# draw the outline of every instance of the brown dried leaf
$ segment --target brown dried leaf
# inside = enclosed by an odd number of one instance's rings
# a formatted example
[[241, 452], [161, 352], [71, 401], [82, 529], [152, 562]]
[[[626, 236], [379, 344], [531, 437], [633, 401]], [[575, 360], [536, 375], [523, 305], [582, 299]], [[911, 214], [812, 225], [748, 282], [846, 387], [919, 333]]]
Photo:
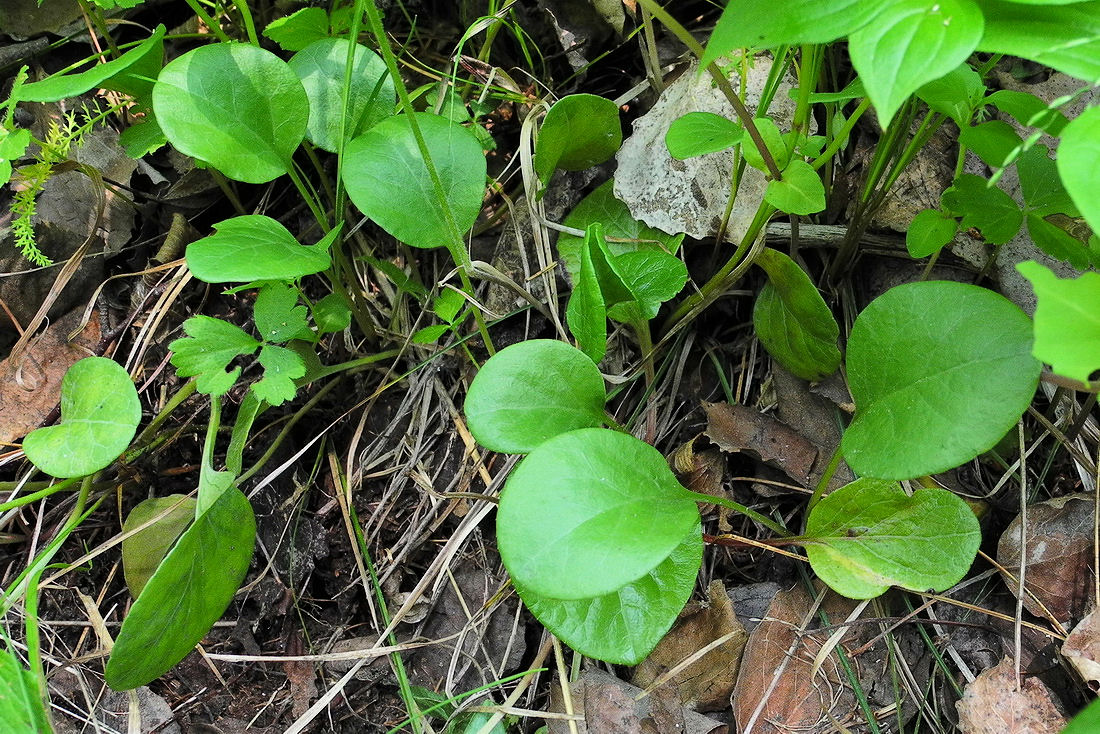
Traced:
[[[573, 682], [570, 687], [574, 713], [585, 718], [576, 722], [578, 734], [663, 734], [667, 731], [677, 731], [686, 734], [728, 734], [728, 726], [703, 715], [682, 707], [676, 711], [674, 694], [640, 697], [642, 690], [600, 670], [594, 669], [584, 672], [579, 680]], [[568, 721], [561, 718], [546, 719], [549, 734], [571, 734]], [[549, 712], [564, 713], [561, 687], [556, 681], [552, 688]], [[680, 728], [657, 728], [670, 725]]]
[[76, 308], [57, 321], [50, 323], [43, 332], [29, 341], [27, 346], [15, 360], [9, 358], [0, 362], [0, 415], [4, 416], [0, 424], [0, 443], [12, 443], [36, 428], [51, 414], [59, 402], [61, 381], [68, 369], [78, 360], [94, 355], [101, 338], [101, 326], [98, 313], [94, 311], [88, 324], [71, 343], [66, 340], [67, 334], [77, 326], [83, 314], [83, 308]]
[[[1079, 619], [1086, 613], [1092, 602], [1093, 572], [1091, 568], [1092, 557], [1094, 498], [1089, 494], [1074, 494], [1033, 504], [1028, 509], [1028, 521], [1024, 536], [1026, 551], [1026, 568], [1025, 581], [1028, 589], [1060, 623]], [[1016, 517], [999, 540], [997, 561], [1014, 574], [1019, 574], [1021, 550], [1021, 517]], [[1035, 616], [1045, 616], [1039, 604], [1029, 595], [1025, 595], [1024, 607]], [[1006, 585], [1016, 594], [1017, 583], [1006, 578]]]
[[1057, 734], [1067, 724], [1050, 690], [1037, 678], [1024, 677], [1018, 690], [1013, 660], [1007, 656], [997, 665], [982, 672], [966, 688], [962, 697], [956, 705], [960, 718], [959, 727], [962, 734]]
[[1072, 631], [1063, 642], [1061, 653], [1074, 667], [1094, 692], [1100, 692], [1100, 610], [1094, 608]]
[[678, 690], [682, 704], [701, 711], [712, 711], [727, 708], [737, 677], [741, 657], [748, 635], [735, 613], [730, 599], [722, 582], [715, 579], [708, 588], [709, 603], [705, 605], [694, 603], [685, 609], [674, 626], [653, 651], [635, 670], [633, 683], [646, 689], [662, 675], [716, 640], [729, 636], [728, 640], [711, 650], [673, 677], [669, 683]]
[[[808, 488], [813, 486], [822, 469], [818, 466], [820, 453], [817, 446], [786, 424], [770, 416], [743, 405], [722, 403], [703, 403], [708, 423], [705, 435], [721, 449], [727, 452], [746, 452], [779, 469], [796, 482]], [[820, 463], [827, 463], [827, 458]]]
[[787, 734], [794, 730], [806, 734], [836, 730], [835, 721], [849, 726], [856, 717], [856, 702], [834, 655], [828, 655], [814, 673], [814, 660], [828, 636], [825, 632], [800, 636], [800, 631], [810, 615], [812, 600], [807, 592], [800, 586], [776, 595], [764, 619], [753, 631], [746, 646], [733, 700], [734, 717], [741, 732], [750, 728], [756, 734]]

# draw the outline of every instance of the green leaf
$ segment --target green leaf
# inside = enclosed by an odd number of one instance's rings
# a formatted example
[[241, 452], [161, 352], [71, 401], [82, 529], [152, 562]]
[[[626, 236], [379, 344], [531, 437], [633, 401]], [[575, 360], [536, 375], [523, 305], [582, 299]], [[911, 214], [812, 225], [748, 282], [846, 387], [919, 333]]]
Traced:
[[1045, 253], [1052, 257], [1069, 263], [1078, 270], [1086, 269], [1090, 266], [1092, 258], [1089, 249], [1084, 243], [1070, 235], [1063, 229], [1035, 214], [1029, 213], [1026, 220], [1029, 235], [1034, 243]]
[[819, 176], [810, 164], [800, 159], [791, 161], [783, 171], [783, 180], [773, 180], [768, 183], [764, 199], [781, 212], [800, 215], [806, 215], [818, 212], [824, 209], [826, 204], [824, 186]]
[[124, 129], [121, 133], [118, 141], [130, 158], [139, 159], [159, 149], [167, 143], [167, 138], [153, 115], [150, 111], [143, 120]]
[[0, 651], [0, 691], [4, 691], [0, 698], [0, 731], [30, 734], [51, 734], [52, 731], [39, 688], [37, 676], [31, 671], [23, 667], [19, 660], [11, 650], [4, 649]]
[[295, 339], [310, 339], [313, 335], [307, 324], [307, 311], [305, 306], [298, 305], [299, 291], [285, 282], [268, 282], [259, 290], [254, 307], [254, 319], [261, 338], [264, 342], [279, 343]]
[[537, 445], [510, 474], [501, 495], [496, 522], [498, 547], [502, 560], [518, 586], [553, 599], [586, 599], [611, 593], [647, 575], [669, 556], [699, 522], [697, 505], [676, 480], [663, 456], [656, 449], [626, 433], [599, 428], [583, 428], [555, 436]]
[[229, 177], [247, 183], [266, 183], [286, 173], [291, 164], [291, 156], [304, 138], [309, 114], [309, 105], [303, 85], [287, 64], [273, 54], [250, 44], [222, 43], [193, 49], [164, 66], [153, 90], [153, 106], [158, 122], [172, 144], [180, 152], [207, 162]]
[[504, 453], [527, 453], [548, 439], [574, 429], [599, 426], [605, 422], [604, 405], [606, 398], [603, 378], [594, 362], [574, 347], [559, 341], [535, 339], [518, 343], [501, 350], [484, 364], [470, 385], [464, 406], [470, 431], [478, 442], [492, 450]]
[[981, 101], [986, 88], [977, 72], [966, 63], [962, 63], [941, 77], [926, 83], [916, 91], [916, 95], [929, 106], [931, 110], [949, 117], [962, 127], [968, 124], [975, 110]]
[[745, 132], [742, 126], [723, 116], [708, 112], [690, 112], [672, 122], [665, 136], [665, 144], [671, 156], [680, 160], [724, 150], [740, 143]]
[[446, 324], [438, 324], [426, 327], [419, 330], [414, 333], [411, 338], [412, 342], [418, 344], [432, 344], [453, 328]]
[[343, 103], [342, 93], [349, 41], [345, 39], [326, 38], [314, 42], [294, 55], [288, 63], [303, 84], [309, 101], [309, 119], [306, 136], [322, 149], [332, 152], [338, 151], [342, 133], [345, 139], [349, 139], [369, 128], [381, 120], [394, 114], [396, 92], [384, 62], [374, 52], [359, 44], [355, 44], [355, 55], [348, 97], [348, 117], [345, 129], [342, 117]]
[[1046, 267], [1036, 262], [1029, 261], [1017, 264], [1017, 270], [1030, 281], [1037, 297], [1037, 305], [1034, 316], [1034, 356], [1051, 365], [1055, 373], [1088, 384], [1093, 373], [1100, 368], [1100, 273], [1086, 272], [1073, 279], [1061, 279]]
[[1035, 145], [1020, 155], [1016, 162], [1023, 199], [1029, 212], [1044, 216], [1056, 213], [1077, 216], [1079, 212], [1063, 185], [1057, 169], [1057, 164], [1049, 155], [1048, 149], [1042, 145]]
[[1094, 700], [1074, 717], [1062, 731], [1061, 734], [1093, 734], [1100, 730], [1100, 699]]
[[223, 395], [233, 386], [240, 374], [241, 368], [226, 369], [237, 356], [248, 356], [254, 353], [260, 343], [239, 327], [219, 319], [200, 315], [187, 319], [182, 326], [188, 337], [177, 339], [167, 345], [173, 354], [170, 360], [181, 377], [198, 376], [197, 389], [201, 393], [217, 396]]
[[[626, 204], [615, 197], [613, 192], [614, 180], [609, 180], [595, 189], [578, 204], [563, 221], [566, 226], [586, 231], [592, 223], [600, 223], [603, 229], [602, 233], [609, 252], [614, 255], [641, 250], [662, 250], [673, 253], [677, 251], [685, 235], [669, 235], [659, 230], [647, 226], [633, 218]], [[571, 277], [575, 280], [580, 268], [581, 248], [585, 238], [563, 232], [558, 237], [557, 246], [559, 257], [563, 261]], [[608, 241], [607, 238], [613, 238], [626, 241]]]
[[1022, 125], [1041, 129], [1053, 136], [1060, 135], [1068, 121], [1064, 115], [1033, 94], [1013, 90], [1001, 89], [986, 97], [985, 102], [1012, 116]]
[[599, 248], [600, 228], [599, 223], [593, 223], [586, 231], [585, 242], [581, 252], [581, 269], [574, 279], [573, 289], [567, 305], [566, 318], [567, 324], [577, 343], [578, 348], [596, 364], [602, 360], [606, 352], [607, 338], [607, 308], [593, 262], [593, 252]]
[[618, 108], [612, 100], [589, 94], [575, 94], [564, 97], [552, 106], [544, 119], [536, 141], [534, 167], [544, 186], [555, 169], [580, 170], [603, 163], [617, 152], [623, 140]]
[[461, 292], [448, 288], [444, 288], [434, 300], [432, 306], [432, 310], [440, 319], [449, 324], [453, 324], [459, 313], [466, 304], [466, 300]]
[[712, 34], [701, 62], [702, 68], [739, 48], [775, 48], [779, 46], [809, 43], [826, 43], [847, 35], [869, 22], [881, 9], [889, 4], [886, 0], [741, 0], [727, 4]]
[[930, 256], [938, 252], [948, 243], [952, 241], [960, 224], [953, 218], [936, 209], [925, 209], [918, 213], [912, 221], [906, 233], [906, 247], [912, 258], [921, 258]]
[[252, 385], [252, 391], [261, 399], [274, 407], [294, 398], [297, 390], [294, 380], [305, 375], [306, 369], [303, 359], [295, 352], [287, 348], [268, 344], [264, 344], [261, 348], [258, 359], [264, 370], [264, 377]]
[[186, 255], [188, 267], [196, 278], [208, 283], [247, 282], [265, 280], [288, 280], [319, 272], [332, 265], [328, 250], [339, 233], [339, 228], [332, 230], [315, 246], [302, 246], [284, 226], [272, 218], [262, 215], [244, 215], [225, 220], [215, 225], [216, 234], [210, 235], [187, 246]]
[[896, 0], [884, 7], [870, 22], [850, 34], [848, 47], [852, 62], [863, 82], [878, 114], [880, 125], [885, 128], [903, 102], [924, 84], [948, 73], [966, 60], [979, 44], [983, 30], [983, 15], [973, 0]]
[[941, 197], [941, 204], [948, 213], [962, 218], [961, 225], [962, 229], [978, 228], [987, 241], [994, 244], [1004, 244], [1016, 235], [1023, 221], [1023, 212], [1009, 195], [995, 186], [990, 186], [986, 179], [972, 174], [962, 174], [956, 178], [952, 186]]
[[317, 7], [307, 7], [297, 11], [290, 15], [271, 22], [263, 31], [263, 35], [276, 43], [285, 51], [300, 51], [315, 42], [329, 37], [329, 18], [324, 9]]
[[141, 419], [141, 405], [135, 388], [126, 370], [113, 360], [100, 357], [89, 357], [77, 361], [66, 373], [61, 384], [61, 424], [37, 429], [26, 436], [22, 445], [27, 457], [39, 469], [55, 477], [66, 478], [90, 475], [110, 465], [130, 445]]
[[861, 478], [829, 494], [816, 505], [809, 515], [805, 532], [807, 554], [811, 565], [819, 577], [835, 591], [853, 599], [870, 599], [883, 593], [892, 585], [918, 592], [943, 591], [961, 580], [972, 565], [981, 541], [980, 526], [974, 513], [964, 501], [947, 490], [922, 487], [909, 497], [898, 483], [869, 478]]
[[312, 305], [312, 315], [319, 334], [340, 332], [349, 327], [351, 320], [351, 313], [342, 295], [338, 293], [330, 293]]
[[965, 127], [960, 130], [959, 141], [980, 157], [985, 163], [994, 168], [1000, 168], [1010, 164], [1020, 152], [1022, 141], [1014, 129], [1007, 123], [1001, 120], [991, 120], [978, 125]]
[[1038, 381], [1040, 365], [1032, 356], [1031, 321], [1019, 308], [997, 293], [971, 285], [952, 282], [921, 282], [896, 286], [872, 302], [856, 319], [848, 341], [847, 360], [849, 386], [858, 411], [842, 439], [844, 458], [858, 475], [888, 479], [906, 479], [940, 472], [958, 466], [991, 448], [1013, 426], [1030, 403]]
[[833, 373], [839, 367], [841, 356], [837, 345], [839, 326], [818, 290], [805, 272], [791, 258], [776, 250], [765, 247], [754, 261], [768, 273], [768, 281], [758, 296], [753, 312], [753, 323], [758, 338], [769, 354], [795, 375], [807, 380], [819, 380]]
[[652, 319], [657, 315], [661, 304], [673, 298], [682, 290], [688, 279], [687, 267], [679, 258], [658, 248], [637, 250], [612, 256], [605, 242], [601, 241], [605, 257], [621, 283], [627, 288], [632, 300], [620, 304], [608, 299], [608, 316], [623, 323], [635, 323]]
[[18, 89], [17, 97], [18, 101], [35, 102], [53, 102], [72, 97], [76, 97], [94, 89], [103, 88], [111, 78], [123, 75], [129, 69], [148, 56], [158, 68], [163, 57], [163, 40], [165, 33], [165, 25], [158, 25], [151, 36], [116, 59], [102, 64], [95, 64], [84, 72], [53, 75], [38, 82], [24, 84]]
[[17, 160], [23, 156], [31, 141], [30, 131], [22, 128], [11, 130], [0, 127], [0, 159], [9, 160]]
[[[1100, 107], [1091, 107], [1068, 124], [1063, 132], [1057, 155], [1057, 168], [1065, 188], [1087, 222], [1094, 232], [1100, 232], [1100, 199], [1096, 194], [1097, 171], [1100, 171]], [[1100, 3], [1096, 3], [1098, 12], [1100, 12]]]
[[985, 32], [978, 46], [979, 51], [1007, 54], [1027, 58], [1093, 84], [1100, 83], [1100, 2], [1077, 2], [1061, 6], [1042, 7], [999, 0], [976, 0], [985, 17]]
[[[779, 168], [784, 169], [790, 157], [790, 151], [784, 138], [776, 123], [770, 118], [763, 117], [754, 119], [754, 125]], [[742, 153], [747, 164], [766, 173], [771, 173], [754, 141], [746, 135], [742, 149]]]
[[163, 497], [147, 498], [131, 509], [121, 529], [126, 533], [162, 515], [146, 528], [125, 539], [122, 543], [122, 557], [125, 580], [132, 596], [137, 598], [178, 537], [183, 533], [195, 516], [196, 500], [183, 494], [174, 494]]
[[182, 535], [148, 582], [123, 622], [106, 667], [105, 680], [114, 690], [130, 690], [151, 682], [170, 669], [187, 655], [222, 615], [239, 587], [248, 569], [255, 539], [255, 518], [248, 500], [239, 489], [232, 487], [224, 492]]
[[606, 595], [586, 599], [562, 600], [543, 597], [521, 586], [515, 588], [532, 613], [550, 632], [584, 656], [616, 664], [636, 665], [649, 654], [673, 624], [693, 591], [702, 559], [701, 528], [697, 525], [669, 556], [647, 574]]
[[[446, 246], [471, 227], [480, 211], [485, 187], [486, 163], [482, 149], [475, 136], [466, 129], [441, 117], [425, 113], [416, 113], [415, 117], [442, 186], [446, 201], [439, 201], [435, 187], [409, 124], [407, 114], [386, 118], [349, 143], [346, 148], [342, 176], [350, 198], [362, 212], [399, 240], [411, 246], [425, 248]], [[453, 232], [444, 215], [446, 205], [450, 210], [459, 232]]]

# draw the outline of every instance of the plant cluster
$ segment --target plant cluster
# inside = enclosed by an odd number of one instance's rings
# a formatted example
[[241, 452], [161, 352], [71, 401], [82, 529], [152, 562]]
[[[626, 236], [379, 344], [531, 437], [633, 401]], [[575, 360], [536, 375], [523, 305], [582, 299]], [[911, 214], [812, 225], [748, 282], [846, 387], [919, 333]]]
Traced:
[[[705, 49], [656, 0], [639, 0], [648, 24], [660, 24], [688, 47], [728, 100], [733, 117], [691, 111], [669, 127], [665, 141], [670, 156], [681, 160], [733, 149], [730, 206], [746, 169], [757, 169], [768, 181], [754, 219], [728, 258], [689, 294], [682, 233], [671, 235], [636, 222], [609, 182], [591, 192], [565, 219], [557, 253], [572, 286], [563, 320], [572, 341], [533, 339], [496, 351], [470, 278], [487, 272], [471, 260], [466, 239], [485, 201], [489, 136], [454, 87], [438, 86], [433, 109], [419, 110], [404, 83], [375, 3], [356, 0], [338, 13], [309, 7], [272, 23], [262, 33], [283, 55], [264, 48], [246, 2], [235, 3], [247, 41], [235, 42], [195, 3], [213, 33], [209, 41], [164, 64], [164, 26], [110, 61], [29, 84], [17, 79], [0, 135], [1, 172], [24, 182], [16, 212], [26, 257], [41, 263], [30, 228], [35, 192], [104, 112], [55, 126], [30, 164], [20, 165], [32, 137], [12, 122], [16, 103], [56, 101], [104, 88], [126, 94], [140, 122], [123, 132], [122, 143], [137, 158], [168, 144], [230, 181], [259, 185], [286, 176], [315, 218], [307, 245], [272, 217], [242, 211], [187, 248], [186, 263], [196, 280], [254, 293], [254, 335], [222, 319], [194, 315], [169, 347], [177, 375], [192, 378], [139, 436], [141, 409], [131, 378], [111, 359], [78, 361], [64, 380], [61, 423], [28, 434], [23, 449], [36, 468], [81, 489], [71, 521], [4, 594], [2, 609], [36, 593], [38, 576], [83, 516], [93, 483], [116, 462], [134, 462], [150, 445], [167, 413], [197, 390], [211, 405], [196, 498], [160, 497], [138, 506], [126, 522], [126, 579], [135, 598], [106, 665], [106, 682], [120, 691], [147, 684], [177, 664], [222, 615], [249, 569], [256, 523], [241, 484], [260, 468], [244, 469], [244, 445], [259, 414], [293, 400], [302, 386], [392, 356], [390, 351], [335, 366], [321, 365], [314, 348], [322, 336], [356, 328], [373, 341], [375, 333], [350, 283], [351, 207], [405, 246], [448, 250], [462, 285], [442, 291], [429, 306], [441, 322], [409, 336], [416, 343], [479, 338], [490, 357], [476, 372], [463, 407], [472, 435], [491, 451], [524, 455], [500, 494], [495, 531], [501, 558], [526, 606], [551, 632], [584, 655], [627, 665], [644, 659], [670, 627], [693, 590], [705, 549], [698, 504], [722, 503], [772, 532], [777, 543], [803, 547], [816, 576], [844, 596], [867, 600], [894, 586], [918, 592], [949, 589], [968, 572], [982, 537], [971, 506], [928, 478], [986, 453], [1016, 427], [1033, 398], [1046, 362], [1057, 379], [1089, 391], [1100, 359], [1100, 277], [1091, 271], [1065, 281], [1036, 261], [1017, 265], [1039, 296], [1034, 320], [997, 292], [977, 285], [924, 280], [891, 288], [867, 305], [844, 332], [822, 294], [849, 271], [871, 217], [919, 149], [948, 121], [960, 128], [957, 174], [935, 208], [919, 213], [905, 237], [910, 256], [932, 263], [959, 232], [976, 232], [990, 248], [990, 263], [1022, 228], [1045, 254], [1083, 272], [1099, 263], [1100, 107], [1070, 118], [1063, 112], [1080, 94], [1045, 102], [1025, 93], [988, 90], [985, 76], [1003, 54], [1032, 60], [1082, 80], [1081, 93], [1100, 80], [1098, 46], [1100, 3], [999, 0], [740, 1], [727, 5]], [[837, 453], [809, 502], [803, 528], [794, 528], [737, 503], [689, 491], [678, 482], [661, 453], [609, 416], [602, 363], [613, 322], [633, 335], [649, 385], [662, 344], [756, 266], [765, 278], [751, 317], [759, 341], [778, 363], [807, 381], [844, 371], [856, 408]], [[827, 207], [826, 173], [871, 109], [882, 132], [845, 237], [818, 282], [796, 254], [764, 246], [764, 227], [776, 216], [811, 217]], [[608, 161], [622, 146], [620, 111], [614, 100], [574, 93], [530, 112], [537, 127], [526, 193], [536, 203], [562, 170], [582, 170]], [[774, 69], [759, 106], [750, 110], [727, 74], [766, 49]], [[237, 410], [222, 470], [214, 467], [222, 406], [250, 359], [260, 369]], [[34, 705], [42, 661], [25, 671], [9, 655], [0, 674], [28, 693], [25, 722], [44, 720]], [[787, 69], [799, 78], [793, 120], [775, 119], [768, 108]], [[842, 458], [860, 478], [826, 495], [826, 486]], [[1020, 176], [1022, 206], [996, 185], [1009, 168]], [[854, 75], [836, 89], [836, 61], [844, 40]], [[302, 165], [327, 153], [335, 160], [335, 179]], [[320, 273], [329, 294], [312, 301], [301, 281]], [[968, 151], [990, 167], [988, 178], [963, 171]], [[416, 289], [394, 265], [374, 259], [400, 288]], [[364, 21], [379, 53], [359, 42]], [[1027, 136], [991, 114], [1014, 117]]]

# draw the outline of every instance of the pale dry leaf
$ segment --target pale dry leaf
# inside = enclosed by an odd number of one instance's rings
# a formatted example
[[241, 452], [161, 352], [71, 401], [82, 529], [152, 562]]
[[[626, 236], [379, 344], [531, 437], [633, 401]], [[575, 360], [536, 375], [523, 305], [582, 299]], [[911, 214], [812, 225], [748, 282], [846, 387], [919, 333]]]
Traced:
[[1062, 643], [1061, 655], [1070, 662], [1093, 691], [1100, 692], [1100, 610], [1094, 608], [1072, 631]]
[[997, 665], [984, 671], [964, 689], [963, 697], [956, 704], [959, 715], [959, 728], [962, 734], [1058, 734], [1067, 723], [1050, 689], [1037, 678], [1024, 676], [1018, 689], [1013, 659], [1006, 657]]

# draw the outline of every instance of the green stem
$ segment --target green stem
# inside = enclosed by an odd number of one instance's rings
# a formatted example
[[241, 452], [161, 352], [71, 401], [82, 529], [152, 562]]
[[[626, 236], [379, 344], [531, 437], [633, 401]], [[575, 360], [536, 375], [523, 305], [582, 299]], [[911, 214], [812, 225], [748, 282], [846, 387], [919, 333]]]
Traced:
[[811, 165], [815, 170], [819, 169], [834, 156], [847, 141], [851, 132], [860, 118], [870, 107], [871, 103], [869, 97], [864, 97], [850, 117], [845, 122], [840, 130], [818, 158], [813, 161]]
[[247, 0], [240, 0], [234, 4], [242, 18], [248, 39], [251, 44], [258, 47], [260, 45], [257, 34], [254, 22]]
[[823, 496], [826, 489], [839, 466], [843, 456], [840, 444], [833, 453], [828, 464], [811, 497], [808, 503], [808, 512], [813, 510], [816, 505]]
[[192, 378], [182, 386], [170, 397], [161, 410], [149, 423], [137, 438], [131, 444], [132, 448], [123, 456], [123, 463], [131, 463], [146, 450], [146, 445], [150, 443], [162, 425], [179, 405], [196, 391], [197, 383], [196, 378]]
[[206, 13], [197, 0], [184, 0], [199, 19], [209, 28], [212, 33], [218, 37], [219, 41], [230, 44], [231, 40], [225, 32], [221, 29], [220, 24], [215, 21], [211, 16]]
[[69, 487], [77, 482], [78, 478], [73, 478], [51, 485], [27, 495], [22, 496], [5, 503], [0, 504], [0, 513], [25, 506]]
[[696, 502], [707, 504], [716, 504], [733, 510], [748, 517], [783, 537], [791, 537], [792, 535], [787, 529], [773, 520], [735, 501], [726, 498], [694, 492], [684, 489], [684, 493]]

